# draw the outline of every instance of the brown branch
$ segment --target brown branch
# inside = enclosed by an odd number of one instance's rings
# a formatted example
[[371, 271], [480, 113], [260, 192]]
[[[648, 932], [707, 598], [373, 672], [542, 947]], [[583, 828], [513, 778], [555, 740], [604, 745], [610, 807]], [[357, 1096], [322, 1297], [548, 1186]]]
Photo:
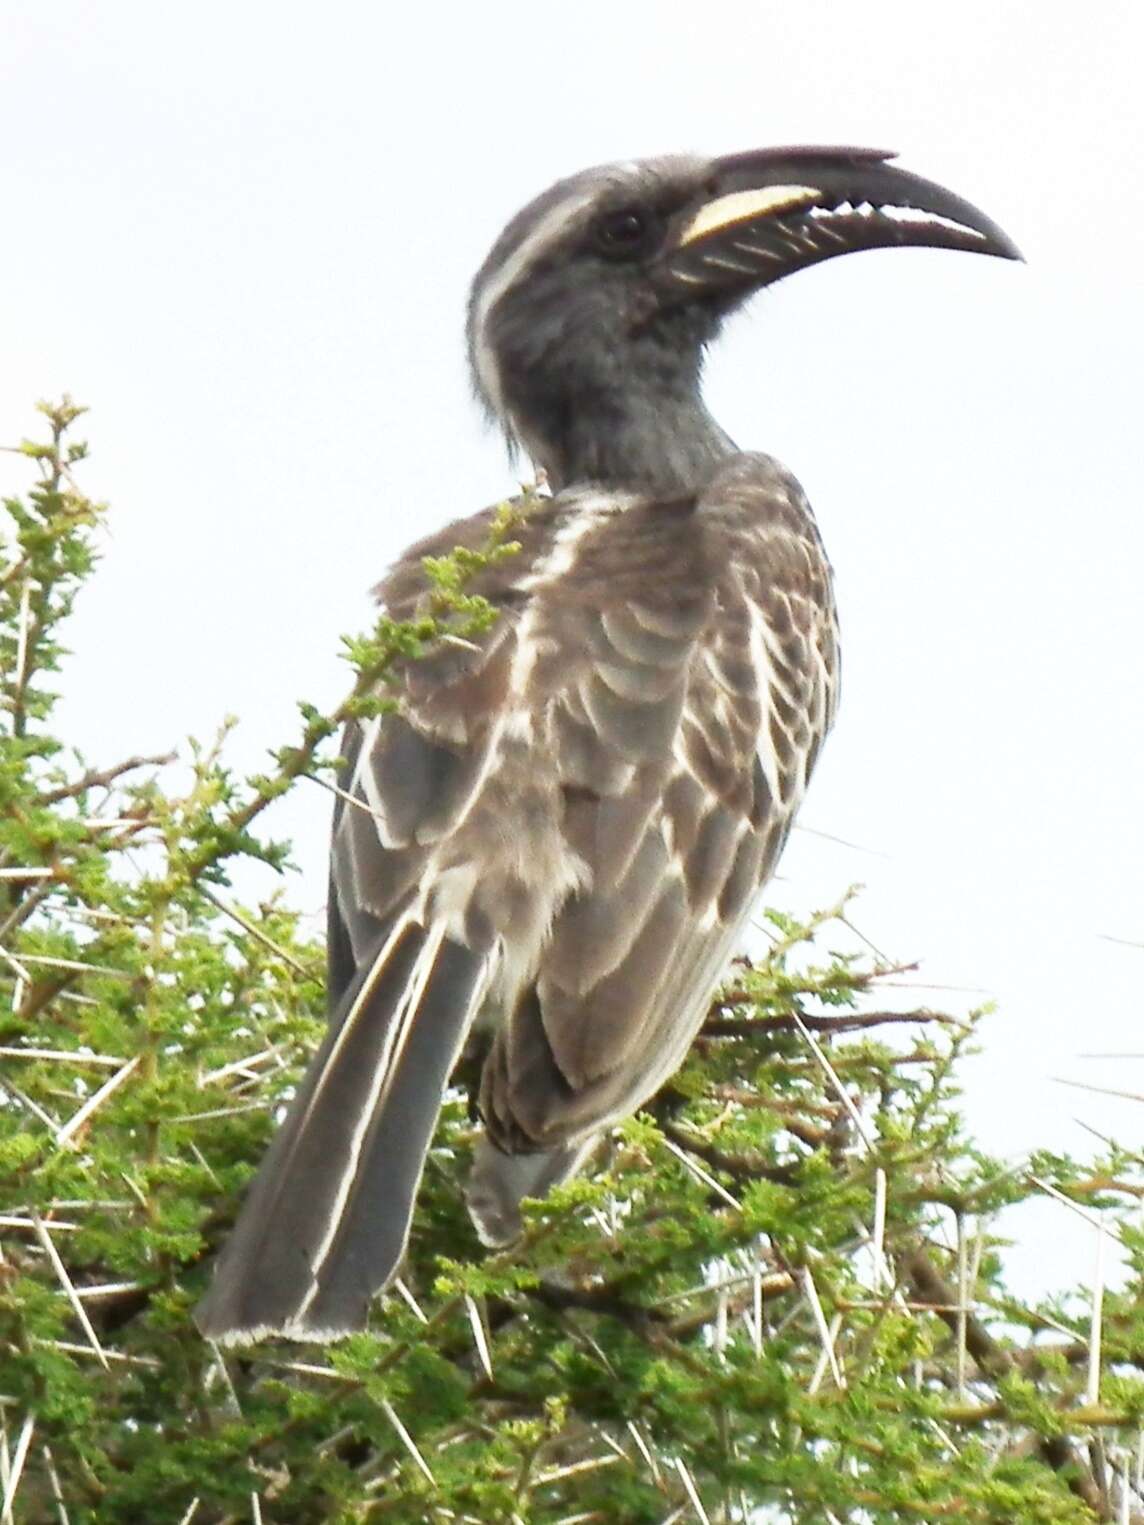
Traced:
[[38, 806], [52, 805], [68, 798], [73, 798], [93, 788], [108, 787], [124, 774], [142, 767], [167, 765], [175, 761], [178, 754], [171, 752], [162, 755], [148, 756], [133, 756], [116, 765], [102, 770], [90, 769], [77, 780], [40, 794], [37, 799]]
[[756, 1155], [739, 1155], [723, 1151], [691, 1132], [669, 1121], [660, 1124], [663, 1134], [679, 1147], [703, 1160], [715, 1169], [724, 1171], [734, 1179], [751, 1181], [763, 1179], [785, 1185], [794, 1185], [797, 1181], [800, 1173], [798, 1164], [782, 1165], [768, 1165]]
[[[713, 1088], [713, 1095], [717, 1098], [748, 1110], [767, 1110], [782, 1118], [784, 1130], [813, 1150], [831, 1143], [836, 1135], [840, 1117], [844, 1115], [840, 1106], [822, 1106], [807, 1101], [806, 1106], [784, 1102], [778, 1099], [740, 1087], [728, 1085], [718, 1085]], [[818, 1127], [807, 1121], [807, 1115], [826, 1117], [830, 1123], [830, 1127]]]
[[[958, 1293], [943, 1277], [924, 1250], [918, 1249], [904, 1263], [904, 1271], [920, 1301], [930, 1305], [956, 1336], [958, 1328]], [[966, 1317], [965, 1333], [966, 1347], [980, 1368], [995, 1378], [1010, 1372], [1015, 1365], [1012, 1354], [996, 1343], [980, 1320], [971, 1313]]]
[[[716, 1283], [709, 1290], [715, 1297], [715, 1301], [707, 1300], [702, 1307], [688, 1314], [680, 1315], [670, 1321], [668, 1331], [675, 1339], [685, 1339], [711, 1324], [717, 1315], [719, 1287]], [[764, 1300], [777, 1298], [795, 1289], [795, 1279], [792, 1273], [784, 1271], [773, 1271], [761, 1275], [761, 1289]], [[749, 1279], [743, 1287], [732, 1293], [727, 1293], [726, 1311], [728, 1319], [735, 1318], [751, 1308], [754, 1300], [754, 1287]]]
[[1094, 1195], [1106, 1192], [1116, 1192], [1144, 1199], [1144, 1184], [1130, 1182], [1103, 1173], [1084, 1180], [1067, 1182], [1068, 1190], [1081, 1195]]
[[649, 1324], [668, 1322], [667, 1315], [660, 1310], [629, 1302], [607, 1286], [584, 1288], [561, 1285], [549, 1279], [543, 1279], [535, 1285], [523, 1289], [529, 1298], [557, 1312], [572, 1310], [586, 1311], [614, 1318], [637, 1332], [644, 1332]]
[[20, 897], [16, 905], [0, 925], [0, 946], [4, 943], [10, 935], [31, 916], [40, 903], [57, 889], [60, 881], [55, 878], [42, 880], [30, 891]]
[[841, 1109], [838, 1103], [815, 1102], [809, 1098], [792, 1101], [731, 1084], [717, 1084], [712, 1089], [712, 1094], [720, 1100], [732, 1102], [747, 1108], [762, 1108], [774, 1112], [780, 1116], [804, 1122], [807, 1117], [819, 1117], [834, 1125]]
[[13, 581], [27, 570], [30, 564], [30, 559], [29, 555], [24, 555], [6, 568], [0, 576], [0, 590], [7, 586], [9, 582]]
[[[887, 1025], [910, 1023], [941, 1023], [947, 1025], [961, 1025], [952, 1018], [924, 1008], [909, 1013], [879, 1012], [838, 1017], [803, 1015], [801, 1019], [805, 1027], [813, 1031], [828, 1033], [844, 1033]], [[782, 1014], [751, 1019], [709, 1017], [700, 1032], [706, 1037], [756, 1037], [771, 1032], [797, 1031], [797, 1025], [792, 1015]], [[748, 1004], [757, 998], [746, 991], [732, 991], [719, 998], [715, 1010], [738, 1004]]]
[[[933, 1306], [933, 1310], [956, 1338], [959, 1330], [959, 1321], [964, 1316], [965, 1346], [979, 1367], [996, 1379], [1017, 1369], [1019, 1365], [1012, 1354], [995, 1341], [981, 1322], [971, 1313], [962, 1314], [956, 1289], [947, 1282], [924, 1250], [918, 1249], [904, 1261], [904, 1272], [918, 1297]], [[1043, 1437], [1038, 1440], [1038, 1449], [1045, 1462], [1055, 1470], [1067, 1473], [1067, 1484], [1100, 1518], [1105, 1516], [1100, 1488], [1077, 1448], [1065, 1436]]]
[[[921, 965], [916, 961], [905, 963], [878, 963], [868, 969], [831, 968], [828, 979], [816, 981], [811, 977], [801, 984], [788, 972], [783, 972], [783, 993], [789, 996], [802, 995], [820, 997], [825, 990], [835, 993], [846, 991], [857, 993], [866, 991], [872, 986], [895, 975], [919, 972]], [[714, 1006], [738, 1003], [753, 1004], [758, 998], [757, 993], [745, 988], [735, 987], [716, 1000]], [[767, 970], [777, 949], [772, 949], [768, 959], [756, 964], [745, 958], [734, 959], [734, 966], [742, 969], [749, 974]], [[784, 948], [794, 944], [783, 943]]]

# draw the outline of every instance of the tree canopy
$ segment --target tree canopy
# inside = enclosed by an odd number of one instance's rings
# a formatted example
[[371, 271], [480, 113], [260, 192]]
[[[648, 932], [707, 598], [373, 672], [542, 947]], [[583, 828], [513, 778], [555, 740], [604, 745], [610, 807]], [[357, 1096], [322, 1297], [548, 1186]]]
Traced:
[[[528, 1209], [524, 1241], [497, 1255], [479, 1249], [459, 1192], [474, 1131], [460, 1073], [445, 1101], [403, 1278], [377, 1305], [369, 1330], [332, 1348], [278, 1344], [222, 1353], [200, 1339], [188, 1317], [250, 1175], [324, 1021], [323, 950], [281, 886], [254, 905], [239, 903], [231, 878], [244, 861], [285, 869], [290, 849], [265, 835], [264, 809], [305, 775], [332, 784], [344, 720], [390, 707], [389, 678], [444, 636], [464, 639], [495, 616], [465, 585], [483, 557], [513, 555], [512, 526], [529, 497], [504, 506], [488, 548], [429, 564], [425, 615], [345, 642], [353, 680], [340, 706], [301, 704], [298, 734], [258, 777], [239, 778], [228, 763], [227, 732], [180, 755], [89, 761], [56, 727], [67, 620], [96, 563], [104, 512], [76, 481], [86, 448], [73, 439], [78, 407], [43, 405], [47, 440], [21, 444], [32, 485], [5, 505], [0, 571], [0, 1517], [14, 1522], [463, 1521], [481, 1522], [864, 1521], [1082, 1522], [1143, 1520], [1144, 1241], [1136, 1208], [1144, 1188], [1141, 1152], [1112, 1143], [1088, 1163], [1039, 1153], [1015, 1166], [976, 1149], [959, 1110], [958, 1063], [977, 1041], [983, 1015], [886, 1010], [880, 987], [902, 967], [849, 951], [850, 899], [798, 918], [765, 913], [765, 952], [735, 965], [686, 1064], [644, 1113], [617, 1130], [590, 1173]], [[1061, 1233], [1119, 1238], [1128, 1264], [1122, 1286], [1062, 1289], [1034, 1306], [1007, 1291], [999, 1212], [1045, 1192], [1061, 1195]]]

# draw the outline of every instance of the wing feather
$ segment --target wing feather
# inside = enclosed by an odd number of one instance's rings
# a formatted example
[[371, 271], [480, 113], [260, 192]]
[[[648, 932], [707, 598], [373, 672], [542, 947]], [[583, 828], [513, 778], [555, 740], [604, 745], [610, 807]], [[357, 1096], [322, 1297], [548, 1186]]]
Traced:
[[[420, 905], [498, 971], [485, 998], [488, 1049], [478, 1101], [494, 1150], [482, 1157], [483, 1186], [503, 1223], [528, 1171], [496, 1184], [496, 1150], [539, 1151], [571, 1163], [594, 1132], [642, 1104], [682, 1062], [761, 885], [772, 872], [833, 712], [837, 651], [829, 569], [798, 485], [766, 458], [741, 456], [721, 471], [701, 498], [665, 503], [565, 493], [522, 533], [523, 550], [475, 587], [502, 608], [493, 632], [472, 647], [443, 649], [411, 667], [402, 684], [402, 714], [358, 733], [347, 756], [348, 789], [359, 804], [339, 808], [334, 847], [338, 968], [401, 908]], [[450, 544], [479, 544], [489, 519], [479, 515], [410, 553], [385, 586], [386, 603], [400, 616], [417, 610], [411, 563]], [[536, 1179], [559, 1179], [557, 1164]]]
[[[614, 554], [630, 556], [641, 527], [633, 509], [583, 542], [559, 592], [581, 622], [578, 633], [562, 610], [563, 687], [547, 695], [548, 762], [563, 780], [565, 839], [588, 869], [581, 887], [556, 912], [532, 986], [502, 1017], [484, 1075], [480, 1103], [494, 1141], [512, 1149], [556, 1150], [636, 1108], [674, 1071], [686, 1053], [759, 889], [772, 872], [833, 709], [837, 642], [828, 570], [808, 507], [795, 483], [764, 457], [740, 457], [686, 514], [649, 526], [657, 535], [656, 577], [637, 582], [603, 575], [609, 533], [625, 538]], [[702, 609], [695, 589], [707, 589]]]

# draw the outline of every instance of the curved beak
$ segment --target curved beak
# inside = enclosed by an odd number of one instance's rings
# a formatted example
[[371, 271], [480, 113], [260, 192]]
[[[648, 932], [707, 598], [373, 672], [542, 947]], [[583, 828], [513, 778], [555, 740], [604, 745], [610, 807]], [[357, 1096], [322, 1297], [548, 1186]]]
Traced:
[[1021, 260], [1019, 249], [997, 224], [968, 202], [938, 185], [892, 165], [886, 152], [845, 148], [786, 148], [739, 154], [714, 161], [704, 197], [679, 214], [660, 267], [678, 294], [739, 296], [827, 258], [863, 249], [898, 246], [947, 248]]

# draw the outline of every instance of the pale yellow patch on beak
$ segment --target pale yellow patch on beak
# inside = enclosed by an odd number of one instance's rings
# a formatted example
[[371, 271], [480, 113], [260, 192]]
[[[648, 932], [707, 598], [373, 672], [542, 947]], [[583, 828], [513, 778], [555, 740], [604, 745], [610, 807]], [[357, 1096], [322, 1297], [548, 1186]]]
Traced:
[[801, 185], [777, 185], [729, 193], [703, 206], [679, 235], [677, 245], [682, 247], [704, 236], [741, 222], [765, 215], [803, 207], [819, 200], [822, 192], [814, 188]]

